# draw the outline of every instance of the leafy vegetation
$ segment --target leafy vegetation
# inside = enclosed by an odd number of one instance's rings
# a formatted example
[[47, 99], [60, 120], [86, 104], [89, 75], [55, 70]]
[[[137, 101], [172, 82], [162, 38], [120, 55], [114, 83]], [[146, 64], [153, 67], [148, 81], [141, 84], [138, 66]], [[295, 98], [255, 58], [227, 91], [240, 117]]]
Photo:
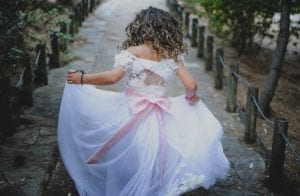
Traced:
[[[209, 23], [210, 29], [216, 33], [219, 36], [230, 41], [240, 54], [248, 54], [257, 51], [257, 42], [254, 42], [254, 37], [262, 39], [267, 36], [272, 38], [274, 35], [269, 30], [272, 23], [272, 18], [276, 12], [280, 12], [280, 1], [266, 0], [242, 0], [244, 1], [236, 0], [184, 0], [185, 5], [195, 11], [200, 15], [206, 14], [209, 18]], [[299, 13], [300, 9], [300, 5], [295, 0], [292, 13]], [[296, 27], [292, 27], [292, 33], [297, 36], [300, 29]], [[197, 10], [200, 5], [205, 8], [205, 11]]]
[[[67, 11], [66, 8], [56, 4], [52, 4], [45, 0], [15, 0], [13, 1], [7, 1], [0, 6], [0, 90], [0, 117], [3, 122], [0, 128], [0, 138], [2, 133], [5, 135], [12, 134], [15, 129], [19, 116], [25, 103], [21, 100], [25, 98], [20, 83], [21, 76], [24, 74], [25, 67], [30, 66], [29, 63], [33, 64], [35, 56], [35, 46], [40, 43], [47, 43], [48, 46], [50, 32], [59, 31], [60, 25], [70, 23], [69, 19], [65, 19]], [[69, 41], [72, 39], [71, 35], [64, 33], [59, 33], [59, 38], [64, 41], [64, 43]], [[69, 59], [74, 58], [66, 54], [65, 61]], [[31, 57], [31, 62], [29, 61], [29, 57]]]
[[[65, 12], [65, 8], [54, 4], [50, 4], [45, 0], [19, 0], [15, 1], [8, 1], [0, 6], [0, 27], [1, 25], [0, 34], [0, 77], [5, 75], [9, 77], [14, 75], [16, 71], [22, 68], [22, 62], [27, 51], [31, 51], [34, 47], [31, 43], [46, 42], [47, 35], [48, 31], [55, 30], [60, 22], [68, 23], [69, 20], [57, 19], [61, 13]], [[67, 41], [72, 40], [69, 34], [60, 34], [60, 37]], [[42, 37], [41, 34], [47, 34]]]

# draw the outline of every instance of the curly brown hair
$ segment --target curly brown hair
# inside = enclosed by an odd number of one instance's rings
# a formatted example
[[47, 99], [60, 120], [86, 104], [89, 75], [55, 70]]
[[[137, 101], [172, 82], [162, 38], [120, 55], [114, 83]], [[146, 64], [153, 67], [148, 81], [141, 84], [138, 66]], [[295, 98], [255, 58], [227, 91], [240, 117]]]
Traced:
[[126, 49], [132, 46], [136, 46], [144, 44], [148, 44], [161, 56], [165, 58], [172, 58], [177, 60], [178, 55], [182, 54], [187, 52], [187, 46], [184, 41], [184, 36], [181, 24], [173, 17], [167, 12], [160, 9], [156, 8], [150, 6], [148, 9], [143, 10], [137, 14], [134, 20], [127, 26], [125, 30], [127, 35], [127, 39], [122, 43], [121, 49]]

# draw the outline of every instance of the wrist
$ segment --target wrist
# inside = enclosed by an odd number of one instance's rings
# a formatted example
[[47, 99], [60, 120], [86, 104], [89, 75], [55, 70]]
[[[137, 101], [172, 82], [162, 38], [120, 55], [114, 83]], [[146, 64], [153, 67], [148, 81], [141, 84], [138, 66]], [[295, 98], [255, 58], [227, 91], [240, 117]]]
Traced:
[[86, 74], [84, 70], [77, 70], [81, 73], [80, 80], [80, 84], [83, 85], [84, 83], [84, 75]]
[[187, 96], [186, 94], [185, 99], [188, 100], [192, 100], [198, 95], [194, 94], [190, 96]]

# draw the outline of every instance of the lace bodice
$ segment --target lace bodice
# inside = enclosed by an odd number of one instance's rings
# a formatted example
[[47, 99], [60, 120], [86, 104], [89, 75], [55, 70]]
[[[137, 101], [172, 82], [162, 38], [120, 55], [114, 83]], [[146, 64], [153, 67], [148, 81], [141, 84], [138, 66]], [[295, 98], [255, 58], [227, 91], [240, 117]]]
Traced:
[[178, 67], [177, 63], [172, 59], [163, 59], [160, 61], [156, 61], [140, 58], [135, 56], [129, 52], [123, 50], [115, 56], [114, 61], [115, 59], [114, 67], [120, 66], [128, 75], [127, 84], [131, 88], [135, 88], [136, 90], [148, 92], [152, 94], [155, 93], [164, 94], [170, 78], [174, 73]]

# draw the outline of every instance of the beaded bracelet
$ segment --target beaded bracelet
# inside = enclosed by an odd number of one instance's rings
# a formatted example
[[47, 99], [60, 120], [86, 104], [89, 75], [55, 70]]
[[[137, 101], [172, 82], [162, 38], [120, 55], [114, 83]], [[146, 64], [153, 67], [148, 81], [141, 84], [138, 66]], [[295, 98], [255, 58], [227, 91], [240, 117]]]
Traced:
[[83, 78], [84, 74], [87, 74], [83, 71], [85, 70], [80, 70], [81, 74], [80, 84], [83, 85]]
[[80, 72], [81, 74], [80, 84], [83, 85], [84, 84], [83, 81], [83, 75], [87, 73], [83, 70], [77, 70], [73, 72], [70, 73], [75, 73]]

